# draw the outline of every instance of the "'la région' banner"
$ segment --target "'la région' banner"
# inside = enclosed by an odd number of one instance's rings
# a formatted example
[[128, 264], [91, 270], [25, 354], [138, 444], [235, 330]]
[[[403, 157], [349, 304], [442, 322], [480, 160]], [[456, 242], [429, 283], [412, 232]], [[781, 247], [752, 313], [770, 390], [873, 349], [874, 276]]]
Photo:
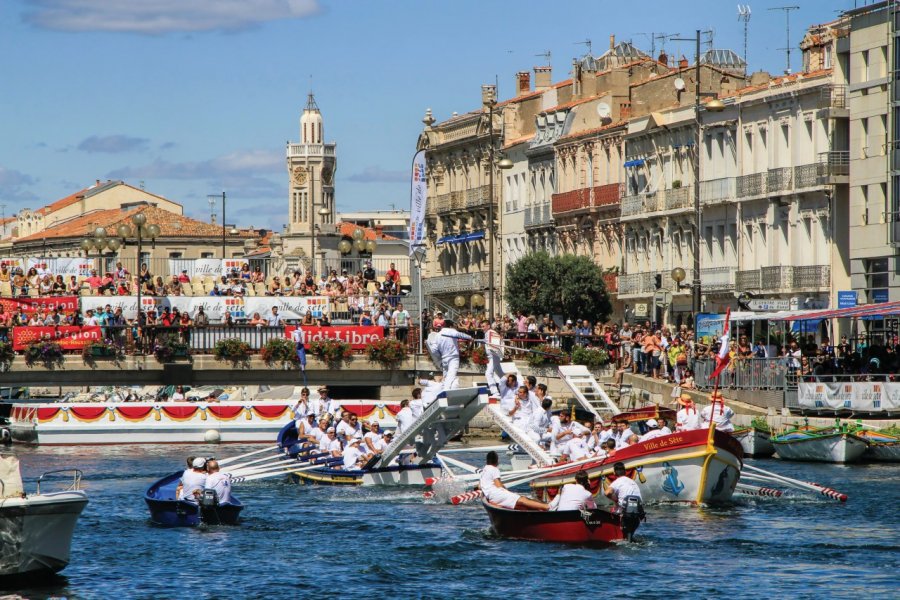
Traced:
[[0, 304], [6, 313], [16, 313], [20, 307], [25, 314], [30, 316], [39, 310], [43, 310], [46, 314], [55, 308], [64, 314], [75, 314], [79, 311], [78, 296], [46, 296], [44, 297], [0, 298]]
[[19, 351], [25, 350], [29, 344], [42, 340], [53, 341], [59, 344], [63, 350], [80, 350], [92, 342], [102, 340], [102, 332], [100, 327], [60, 326], [38, 326], [36, 327], [13, 327], [12, 341], [14, 350]]

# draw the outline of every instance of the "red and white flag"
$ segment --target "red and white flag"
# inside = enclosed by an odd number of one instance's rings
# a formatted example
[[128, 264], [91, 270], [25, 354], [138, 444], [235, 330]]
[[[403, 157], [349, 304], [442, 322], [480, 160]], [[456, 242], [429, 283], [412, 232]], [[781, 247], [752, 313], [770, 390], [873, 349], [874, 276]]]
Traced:
[[730, 308], [727, 310], [723, 333], [719, 340], [720, 342], [720, 348], [716, 360], [716, 366], [709, 379], [715, 379], [723, 371], [730, 361]]

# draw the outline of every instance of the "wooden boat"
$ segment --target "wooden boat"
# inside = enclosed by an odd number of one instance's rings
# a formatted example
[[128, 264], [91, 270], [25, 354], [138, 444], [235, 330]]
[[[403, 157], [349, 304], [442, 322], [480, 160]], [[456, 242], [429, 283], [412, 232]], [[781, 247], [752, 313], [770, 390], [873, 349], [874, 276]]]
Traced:
[[[2, 491], [0, 505], [0, 582], [32, 578], [39, 579], [64, 569], [70, 561], [71, 543], [77, 521], [88, 502], [85, 492], [80, 489], [81, 471], [76, 469], [61, 469], [44, 473], [38, 480], [36, 494], [24, 494], [17, 458], [9, 457], [3, 459]], [[72, 473], [72, 484], [62, 491], [46, 492], [41, 490], [41, 484], [46, 476]]]
[[675, 410], [657, 405], [656, 404], [643, 406], [632, 410], [622, 412], [611, 417], [613, 423], [624, 422], [629, 423], [638, 422], [642, 422], [652, 418], [655, 419], [665, 418], [670, 426], [674, 427], [677, 414]]
[[628, 539], [637, 527], [637, 521], [629, 531], [623, 516], [605, 509], [561, 511], [540, 511], [507, 509], [483, 500], [482, 505], [490, 518], [492, 531], [500, 537], [525, 540], [603, 546]]
[[580, 464], [571, 469], [538, 478], [531, 485], [539, 499], [548, 502], [562, 485], [574, 482], [574, 474], [584, 468], [594, 489], [599, 490], [601, 481], [612, 474], [614, 464], [620, 461], [624, 463], [629, 475], [639, 486], [644, 503], [679, 502], [715, 504], [730, 502], [743, 466], [743, 451], [741, 445], [730, 434], [714, 430], [711, 437], [708, 429], [674, 432], [674, 433], [631, 445], [616, 452], [611, 456]]
[[237, 525], [243, 507], [242, 503], [236, 498], [232, 496], [233, 502], [229, 504], [209, 503], [193, 503], [176, 499], [176, 489], [179, 483], [183, 472], [179, 471], [163, 478], [152, 485], [145, 494], [144, 498], [150, 511], [151, 521], [158, 525], [169, 527], [195, 527], [201, 524], [214, 525]]
[[771, 436], [770, 432], [753, 426], [737, 429], [730, 433], [741, 445], [745, 456], [750, 457], [768, 457], [773, 455], [775, 451], [775, 447], [770, 440]]
[[775, 446], [778, 458], [785, 460], [839, 463], [848, 463], [860, 461], [868, 446], [867, 442], [845, 426], [818, 428], [811, 427], [807, 425], [793, 429], [771, 438], [771, 442]]
[[900, 438], [890, 435], [875, 431], [867, 430], [857, 430], [855, 435], [865, 440], [868, 445], [863, 457], [869, 459], [876, 461], [895, 462], [900, 462]]

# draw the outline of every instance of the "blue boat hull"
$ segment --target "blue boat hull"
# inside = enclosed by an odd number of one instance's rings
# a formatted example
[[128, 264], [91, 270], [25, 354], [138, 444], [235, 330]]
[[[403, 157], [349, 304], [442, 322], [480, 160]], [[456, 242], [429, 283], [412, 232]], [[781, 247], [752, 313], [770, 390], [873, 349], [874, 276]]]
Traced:
[[180, 480], [182, 473], [176, 472], [154, 483], [145, 494], [144, 499], [150, 511], [151, 521], [155, 524], [167, 527], [195, 527], [201, 524], [212, 525], [234, 525], [238, 523], [243, 504], [232, 496], [233, 504], [220, 504], [214, 507], [202, 507], [196, 504], [176, 499], [176, 489]]

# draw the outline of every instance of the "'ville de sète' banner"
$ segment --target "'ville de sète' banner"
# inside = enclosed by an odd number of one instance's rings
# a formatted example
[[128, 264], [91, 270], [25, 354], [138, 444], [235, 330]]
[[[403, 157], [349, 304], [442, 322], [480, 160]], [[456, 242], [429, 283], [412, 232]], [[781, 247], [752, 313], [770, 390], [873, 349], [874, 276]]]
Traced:
[[900, 411], [900, 382], [799, 382], [798, 387], [798, 399], [800, 407], [811, 409], [840, 410], [851, 410], [859, 412]]
[[[271, 316], [273, 307], [277, 308], [283, 320], [300, 320], [309, 312], [313, 318], [319, 318], [328, 312], [328, 298], [323, 296], [307, 297], [244, 297], [216, 296], [141, 296], [141, 308], [146, 313], [153, 312], [157, 315], [161, 314], [166, 307], [172, 310], [177, 307], [180, 312], [188, 312], [194, 319], [201, 306], [212, 324], [224, 322], [226, 310], [236, 320], [250, 320], [256, 312], [265, 319]], [[122, 308], [125, 319], [137, 319], [137, 296], [87, 296], [80, 298], [82, 315], [89, 309], [98, 310], [110, 305], [113, 309]]]
[[64, 314], [76, 314], [78, 311], [78, 297], [74, 296], [57, 296], [55, 297], [47, 296], [45, 297], [1, 298], [0, 303], [5, 313], [15, 313], [20, 307], [26, 315], [31, 315], [39, 310], [43, 310], [46, 314], [55, 308]]
[[12, 335], [13, 349], [17, 351], [25, 350], [30, 343], [42, 340], [54, 341], [60, 345], [63, 350], [80, 350], [92, 342], [102, 340], [102, 332], [100, 327], [60, 326], [38, 326], [36, 327], [14, 327]]
[[40, 274], [47, 273], [54, 275], [62, 275], [68, 284], [68, 276], [81, 276], [88, 277], [95, 268], [93, 259], [77, 257], [40, 257], [36, 258], [27, 258], [27, 269], [34, 267]]
[[210, 276], [217, 279], [222, 276], [229, 276], [235, 271], [239, 273], [242, 271], [244, 265], [249, 263], [247, 259], [239, 258], [222, 259], [212, 258], [201, 258], [199, 259], [169, 259], [169, 273], [174, 274], [179, 274], [183, 271], [187, 271], [187, 275], [191, 277], [203, 277]]
[[[365, 349], [366, 345], [384, 339], [384, 328], [377, 326], [337, 326], [329, 327], [301, 326], [305, 336], [306, 344], [327, 339], [349, 343], [354, 350], [360, 350]], [[285, 326], [285, 336], [290, 339], [293, 332], [298, 327], [294, 326]]]
[[409, 253], [412, 257], [416, 250], [423, 242], [425, 235], [425, 216], [427, 204], [426, 159], [425, 151], [421, 150], [415, 154], [412, 165], [411, 184], [410, 226], [409, 245]]

